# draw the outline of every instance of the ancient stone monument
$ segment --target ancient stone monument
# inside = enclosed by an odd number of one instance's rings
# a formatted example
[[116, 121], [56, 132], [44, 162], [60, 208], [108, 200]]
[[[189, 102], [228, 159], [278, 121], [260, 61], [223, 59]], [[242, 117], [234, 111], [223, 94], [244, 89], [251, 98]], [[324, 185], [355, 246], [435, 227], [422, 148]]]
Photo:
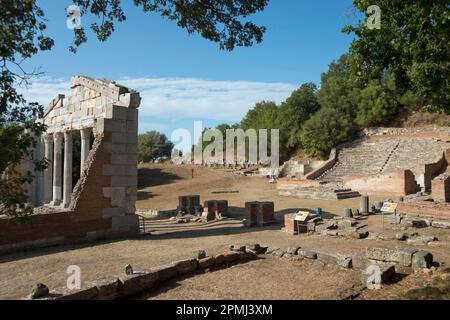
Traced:
[[[46, 158], [49, 162], [48, 168], [43, 172], [37, 172], [33, 183], [28, 186], [28, 194], [31, 201], [36, 207], [32, 225], [17, 224], [4, 217], [0, 218], [0, 251], [35, 246], [91, 240], [102, 237], [109, 237], [138, 234], [138, 220], [135, 214], [135, 203], [137, 199], [137, 172], [138, 152], [137, 148], [139, 93], [107, 80], [97, 80], [76, 75], [72, 80], [70, 96], [58, 95], [49, 105], [41, 121], [47, 125], [47, 131], [42, 137], [38, 137], [38, 144], [34, 154], [36, 159]], [[81, 143], [80, 178], [73, 189], [73, 134], [80, 131]]]

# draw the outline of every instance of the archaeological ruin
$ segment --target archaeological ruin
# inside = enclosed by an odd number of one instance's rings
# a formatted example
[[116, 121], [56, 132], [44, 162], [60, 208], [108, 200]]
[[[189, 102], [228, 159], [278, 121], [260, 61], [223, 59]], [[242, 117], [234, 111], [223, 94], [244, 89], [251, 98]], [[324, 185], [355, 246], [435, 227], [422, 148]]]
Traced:
[[[0, 217], [0, 252], [26, 248], [95, 240], [101, 238], [135, 235], [138, 231], [138, 221], [135, 212], [135, 203], [137, 199], [137, 170], [138, 152], [137, 148], [139, 93], [108, 80], [77, 76], [72, 79], [70, 96], [58, 95], [49, 104], [41, 121], [48, 127], [43, 137], [38, 137], [34, 158], [48, 160], [48, 168], [43, 172], [36, 172], [34, 182], [27, 186], [28, 195], [35, 208], [31, 224], [19, 224], [4, 217]], [[79, 175], [74, 175], [74, 152], [80, 153]], [[81, 150], [74, 150], [74, 137], [78, 133], [81, 137], [79, 145]], [[29, 162], [23, 164], [22, 170], [30, 170], [31, 166]], [[74, 176], [80, 176], [79, 181], [73, 181]]]
[[[329, 159], [316, 169], [295, 179], [285, 179], [278, 183], [279, 195], [318, 199], [329, 199], [333, 200], [357, 197], [362, 193], [371, 194], [391, 194], [401, 196], [411, 195], [420, 192], [433, 192], [436, 196], [438, 187], [444, 190], [448, 186], [440, 176], [448, 171], [450, 159], [450, 130], [446, 128], [425, 128], [419, 129], [397, 128], [377, 128], [365, 130], [364, 135], [361, 139], [344, 144], [332, 150]], [[439, 191], [436, 201], [445, 200], [445, 191]]]

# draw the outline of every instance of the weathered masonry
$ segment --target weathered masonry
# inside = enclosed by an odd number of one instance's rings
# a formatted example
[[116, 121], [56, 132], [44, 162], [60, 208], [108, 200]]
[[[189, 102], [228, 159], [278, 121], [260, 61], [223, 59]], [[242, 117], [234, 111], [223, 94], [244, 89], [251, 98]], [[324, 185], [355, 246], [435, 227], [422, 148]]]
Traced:
[[[86, 77], [77, 76], [72, 79], [71, 94], [67, 99], [64, 95], [58, 95], [49, 105], [42, 120], [47, 126], [47, 132], [38, 139], [38, 145], [35, 151], [35, 158], [46, 158], [49, 162], [48, 168], [43, 172], [36, 173], [34, 182], [28, 186], [28, 195], [36, 207], [31, 225], [19, 224], [5, 217], [0, 217], [0, 252], [30, 247], [92, 240], [100, 238], [133, 235], [138, 232], [138, 220], [135, 214], [135, 203], [137, 199], [137, 170], [138, 152], [137, 148], [139, 93], [107, 80], [97, 80]], [[80, 131], [81, 141], [80, 178], [73, 189], [73, 166], [74, 144], [73, 134]]]

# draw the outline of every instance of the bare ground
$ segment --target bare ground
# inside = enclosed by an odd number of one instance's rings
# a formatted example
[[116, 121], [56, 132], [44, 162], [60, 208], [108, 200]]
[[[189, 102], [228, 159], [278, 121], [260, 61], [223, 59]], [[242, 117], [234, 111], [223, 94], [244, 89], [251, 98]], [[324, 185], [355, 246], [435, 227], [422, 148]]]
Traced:
[[[100, 242], [87, 245], [63, 246], [0, 256], [0, 299], [14, 299], [26, 296], [36, 282], [46, 283], [50, 288], [64, 287], [67, 279], [66, 269], [71, 265], [79, 265], [82, 271], [82, 281], [88, 281], [99, 277], [119, 275], [127, 264], [132, 264], [135, 270], [143, 270], [177, 260], [195, 256], [198, 250], [203, 249], [212, 254], [226, 250], [229, 244], [251, 242], [284, 248], [294, 245], [325, 251], [351, 254], [364, 251], [368, 246], [411, 246], [398, 241], [353, 240], [322, 236], [290, 236], [280, 231], [282, 224], [266, 228], [243, 228], [241, 221], [245, 201], [258, 200], [270, 200], [275, 202], [276, 218], [282, 222], [284, 214], [292, 213], [300, 209], [314, 209], [320, 206], [327, 215], [341, 215], [345, 207], [358, 208], [359, 198], [336, 201], [307, 200], [279, 197], [275, 187], [262, 178], [237, 176], [227, 172], [195, 167], [195, 178], [191, 178], [191, 166], [178, 167], [167, 165], [145, 165], [140, 168], [138, 208], [165, 210], [176, 208], [179, 195], [200, 194], [203, 199], [229, 199], [233, 219], [207, 225], [175, 225], [167, 221], [152, 221], [152, 235], [122, 240]], [[299, 262], [281, 261], [270, 258], [182, 280], [148, 298], [165, 299], [195, 298], [228, 299], [291, 299], [323, 299], [336, 290], [352, 283], [360, 277], [352, 270], [333, 270]], [[422, 278], [430, 276], [421, 274], [407, 277], [398, 283], [376, 292], [364, 292], [362, 299], [380, 299], [397, 296], [395, 292], [421, 285]], [[443, 268], [450, 263], [450, 251], [447, 246], [441, 247], [418, 246], [432, 252]], [[450, 231], [433, 229], [420, 230], [419, 234], [433, 234], [443, 241], [450, 241]], [[368, 231], [381, 232], [381, 216], [372, 216], [368, 222]], [[236, 193], [218, 195], [211, 193], [218, 190], [240, 191]], [[395, 233], [391, 225], [386, 224], [385, 233]], [[389, 198], [385, 197], [372, 197], [371, 202]], [[211, 285], [216, 288], [210, 292], [206, 289]], [[419, 282], [413, 282], [416, 276]]]

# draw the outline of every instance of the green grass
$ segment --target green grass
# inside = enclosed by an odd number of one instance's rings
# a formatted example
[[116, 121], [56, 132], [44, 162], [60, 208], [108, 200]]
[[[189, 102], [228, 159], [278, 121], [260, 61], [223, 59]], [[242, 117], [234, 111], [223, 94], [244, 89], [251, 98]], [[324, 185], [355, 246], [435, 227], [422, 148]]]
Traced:
[[423, 287], [407, 291], [398, 295], [398, 299], [403, 300], [450, 300], [450, 277], [445, 278], [439, 277], [434, 277], [432, 281], [428, 284]]

